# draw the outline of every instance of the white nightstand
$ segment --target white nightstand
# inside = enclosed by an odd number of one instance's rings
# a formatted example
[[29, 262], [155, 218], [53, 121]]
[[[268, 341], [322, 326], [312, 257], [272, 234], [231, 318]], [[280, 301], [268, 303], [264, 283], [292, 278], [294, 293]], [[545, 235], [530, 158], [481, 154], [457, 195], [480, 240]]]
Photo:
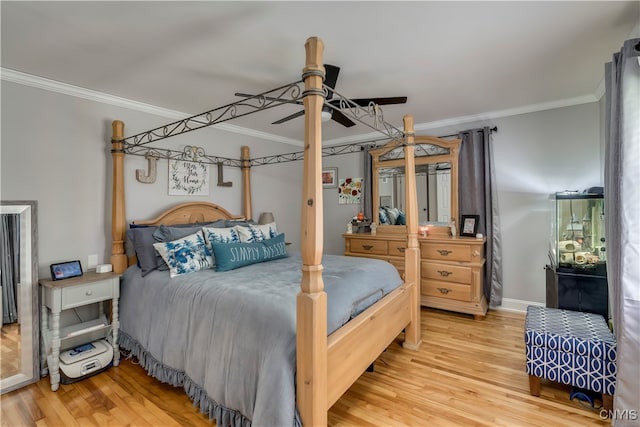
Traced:
[[[111, 342], [114, 352], [113, 365], [117, 366], [119, 362], [119, 351], [117, 342], [119, 325], [118, 314], [118, 304], [120, 276], [114, 273], [97, 273], [93, 271], [88, 271], [82, 276], [58, 281], [48, 280], [40, 280], [41, 298], [41, 328], [44, 347], [42, 354], [42, 359], [47, 361], [52, 391], [57, 391], [60, 382], [59, 361], [60, 351], [99, 339], [107, 337], [111, 331]], [[61, 311], [108, 300], [112, 300], [111, 323], [107, 321], [103, 311], [103, 304], [99, 304], [99, 318], [60, 329], [60, 315]]]

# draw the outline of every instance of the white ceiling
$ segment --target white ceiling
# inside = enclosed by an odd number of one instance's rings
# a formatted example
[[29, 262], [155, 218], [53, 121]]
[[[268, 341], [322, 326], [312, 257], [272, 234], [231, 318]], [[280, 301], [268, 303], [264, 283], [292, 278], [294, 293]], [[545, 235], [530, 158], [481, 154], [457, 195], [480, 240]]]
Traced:
[[[409, 96], [408, 104], [384, 107], [385, 120], [401, 128], [403, 114], [413, 114], [419, 130], [452, 119], [471, 116], [481, 118], [492, 112], [514, 110], [533, 105], [553, 105], [594, 99], [603, 77], [604, 66], [639, 21], [640, 2], [582, 1], [560, 2], [104, 2], [1, 2], [1, 65], [4, 70], [13, 70], [180, 112], [195, 114], [239, 100], [234, 92], [259, 93], [299, 79], [305, 58], [304, 43], [309, 36], [320, 36], [325, 44], [325, 62], [342, 67], [336, 90], [349, 97]], [[234, 125], [301, 141], [304, 120], [300, 118], [275, 126], [270, 122], [299, 110], [299, 106], [287, 105], [230, 122]], [[331, 121], [323, 128], [324, 138], [337, 141], [372, 131], [359, 125], [349, 129]]]

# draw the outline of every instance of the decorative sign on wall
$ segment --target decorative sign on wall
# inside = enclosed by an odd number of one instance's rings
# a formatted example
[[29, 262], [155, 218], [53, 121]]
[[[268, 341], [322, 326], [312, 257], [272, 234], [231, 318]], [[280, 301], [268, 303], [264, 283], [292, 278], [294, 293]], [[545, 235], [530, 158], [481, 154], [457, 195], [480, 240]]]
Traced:
[[339, 204], [356, 204], [360, 203], [361, 199], [361, 194], [363, 182], [363, 178], [346, 178], [344, 179], [340, 179], [338, 189], [338, 198]]
[[186, 146], [182, 159], [176, 160], [169, 160], [169, 173], [168, 177], [169, 191], [169, 195], [184, 195], [207, 196], [209, 193], [209, 165], [201, 162], [193, 161], [204, 155], [204, 150], [199, 147], [194, 147]]
[[156, 170], [156, 165], [158, 158], [149, 152], [144, 155], [148, 162], [148, 172], [142, 169], [136, 169], [136, 178], [139, 182], [144, 183], [155, 183], [157, 171]]

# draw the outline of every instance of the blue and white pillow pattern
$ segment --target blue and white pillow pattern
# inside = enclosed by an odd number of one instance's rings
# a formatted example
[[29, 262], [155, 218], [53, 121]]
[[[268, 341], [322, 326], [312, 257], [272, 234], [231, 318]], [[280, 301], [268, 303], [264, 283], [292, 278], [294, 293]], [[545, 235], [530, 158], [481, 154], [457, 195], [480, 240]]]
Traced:
[[240, 242], [247, 243], [255, 243], [274, 238], [274, 237], [278, 236], [278, 232], [277, 227], [275, 222], [262, 225], [258, 225], [238, 226], [236, 227], [240, 237]]
[[202, 232], [198, 232], [183, 238], [168, 242], [160, 242], [152, 244], [169, 267], [170, 274], [170, 278], [212, 267], [213, 263], [212, 253], [205, 240]]
[[204, 235], [210, 249], [213, 242], [222, 243], [237, 243], [241, 242], [240, 237], [238, 230], [239, 225], [234, 227], [224, 228], [214, 228], [204, 227], [202, 228]]

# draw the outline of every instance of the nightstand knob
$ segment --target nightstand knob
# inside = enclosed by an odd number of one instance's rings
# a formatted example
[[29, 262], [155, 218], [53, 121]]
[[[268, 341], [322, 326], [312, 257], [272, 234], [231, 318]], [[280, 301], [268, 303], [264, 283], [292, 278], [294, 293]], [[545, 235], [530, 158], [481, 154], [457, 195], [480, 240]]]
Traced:
[[443, 270], [439, 270], [437, 271], [441, 276], [446, 277], [453, 273], [452, 272]]
[[441, 254], [439, 255], [446, 256], [452, 252], [453, 251], [448, 250], [440, 249], [442, 250], [437, 250], [438, 254], [439, 253]]
[[437, 288], [438, 291], [443, 294], [448, 294], [450, 291], [451, 293], [451, 289], [445, 288]]
[[85, 295], [87, 296], [91, 296], [92, 295], [92, 291], [86, 291]]
[[367, 250], [367, 251], [372, 249], [374, 247], [371, 245], [362, 245], [363, 249]]

